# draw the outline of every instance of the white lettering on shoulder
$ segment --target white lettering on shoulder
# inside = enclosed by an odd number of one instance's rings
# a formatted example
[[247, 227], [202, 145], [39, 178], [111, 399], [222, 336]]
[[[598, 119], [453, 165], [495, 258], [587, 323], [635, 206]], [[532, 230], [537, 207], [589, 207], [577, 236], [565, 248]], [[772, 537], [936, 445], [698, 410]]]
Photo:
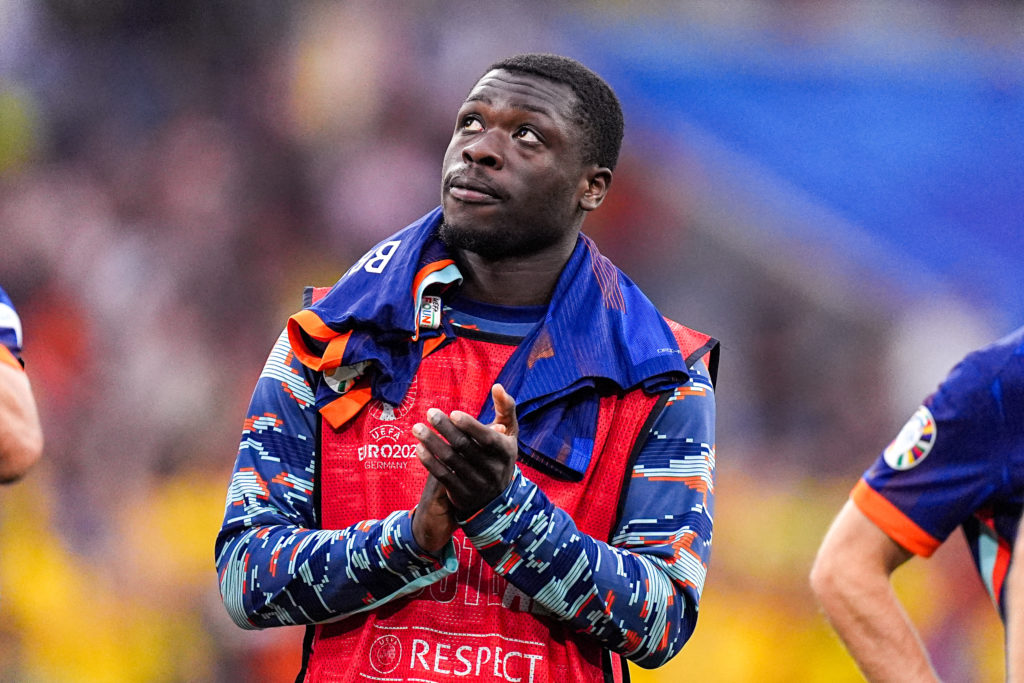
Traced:
[[371, 273], [377, 274], [381, 273], [388, 264], [397, 249], [401, 243], [401, 240], [392, 240], [379, 245], [374, 249], [367, 252], [347, 270], [342, 278], [343, 280], [361, 269]]
[[388, 264], [394, 254], [401, 243], [401, 240], [392, 240], [382, 244], [374, 251], [370, 255], [364, 266], [364, 271], [377, 274], [381, 273]]

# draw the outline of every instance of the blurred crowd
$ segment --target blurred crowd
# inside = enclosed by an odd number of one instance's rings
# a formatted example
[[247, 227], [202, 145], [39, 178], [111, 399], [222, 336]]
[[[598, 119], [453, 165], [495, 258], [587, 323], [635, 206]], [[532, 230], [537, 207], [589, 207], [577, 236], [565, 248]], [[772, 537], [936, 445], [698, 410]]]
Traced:
[[[469, 3], [269, 3], [133, 0], [100, 3], [0, 0], [0, 280], [23, 316], [26, 367], [38, 396], [46, 437], [44, 461], [24, 482], [0, 493], [0, 679], [53, 681], [291, 680], [297, 670], [302, 629], [250, 634], [231, 625], [218, 599], [212, 547], [248, 398], [265, 356], [306, 284], [331, 284], [367, 247], [431, 209], [439, 199], [439, 167], [459, 101], [489, 62], [510, 53], [558, 48], [551, 7], [538, 1], [482, 8]], [[637, 672], [637, 681], [669, 681], [685, 670], [710, 680], [798, 680], [854, 680], [855, 671], [819, 616], [805, 583], [811, 555], [854, 480], [915, 406], [893, 405], [879, 340], [892, 331], [894, 311], [883, 304], [840, 308], [787, 281], [753, 255], [714, 237], [714, 226], [688, 204], [685, 182], [669, 197], [659, 191], [643, 131], [631, 131], [627, 122], [627, 145], [608, 205], [589, 219], [584, 230], [674, 318], [722, 337], [718, 510], [714, 558], [698, 633], [671, 672]], [[958, 546], [908, 575], [906, 591], [927, 624], [924, 637], [943, 648], [935, 663], [955, 680], [984, 680], [1001, 672], [994, 615]], [[929, 589], [956, 596], [947, 604], [933, 604]], [[960, 580], [977, 584], [975, 593], [950, 590]]]

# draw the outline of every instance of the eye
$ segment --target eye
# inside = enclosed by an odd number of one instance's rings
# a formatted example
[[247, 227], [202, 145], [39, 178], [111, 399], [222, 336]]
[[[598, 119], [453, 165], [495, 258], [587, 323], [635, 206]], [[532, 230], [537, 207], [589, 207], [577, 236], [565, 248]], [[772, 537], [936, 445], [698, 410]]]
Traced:
[[531, 143], [538, 143], [542, 141], [536, 132], [530, 128], [524, 126], [516, 130], [513, 137]]
[[468, 132], [476, 132], [484, 130], [482, 123], [476, 116], [468, 116], [463, 118], [460, 124], [460, 130]]

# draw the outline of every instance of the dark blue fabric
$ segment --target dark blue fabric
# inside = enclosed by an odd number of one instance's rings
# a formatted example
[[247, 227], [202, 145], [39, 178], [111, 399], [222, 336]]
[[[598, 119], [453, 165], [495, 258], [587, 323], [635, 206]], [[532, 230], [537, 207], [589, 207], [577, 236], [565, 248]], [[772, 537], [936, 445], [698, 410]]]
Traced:
[[1003, 576], [995, 571], [998, 548], [1013, 549], [1024, 504], [1024, 326], [995, 342], [969, 354], [957, 364], [933, 394], [926, 398], [921, 409], [933, 421], [932, 444], [916, 464], [902, 470], [894, 469], [883, 453], [863, 475], [866, 483], [926, 533], [942, 543], [958, 528], [962, 527], [983, 582], [994, 599], [999, 599], [1000, 614], [1005, 618], [1005, 592], [1001, 591]]
[[456, 294], [444, 300], [444, 313], [452, 322], [455, 327], [461, 330], [468, 329], [515, 338], [518, 344], [547, 313], [547, 304], [536, 306], [506, 306], [475, 301]]
[[[557, 283], [544, 319], [522, 340], [497, 379], [517, 401], [521, 449], [529, 459], [548, 464], [557, 473], [574, 478], [586, 471], [593, 451], [600, 395], [641, 387], [651, 393], [673, 388], [689, 378], [679, 346], [662, 316], [635, 284], [598, 251], [592, 240], [582, 234]], [[385, 244], [399, 242], [381, 273], [368, 272], [361, 264], [372, 263], [372, 256], [353, 267], [312, 309], [333, 331], [352, 332], [341, 362], [343, 366], [369, 360], [372, 366], [366, 371], [374, 398], [400, 405], [417, 370], [424, 340], [443, 332], [448, 337], [456, 336], [446, 321], [440, 331], [424, 332], [415, 343], [416, 303], [412, 294], [413, 279], [424, 266], [452, 256], [435, 235], [442, 217], [439, 207], [368, 252], [378, 254]], [[338, 397], [322, 382], [317, 395], [318, 407]], [[489, 397], [478, 418], [486, 424], [494, 419], [494, 406]]]
[[16, 360], [21, 361], [21, 354], [20, 321], [12, 302], [4, 290], [0, 286], [0, 345], [6, 346]]

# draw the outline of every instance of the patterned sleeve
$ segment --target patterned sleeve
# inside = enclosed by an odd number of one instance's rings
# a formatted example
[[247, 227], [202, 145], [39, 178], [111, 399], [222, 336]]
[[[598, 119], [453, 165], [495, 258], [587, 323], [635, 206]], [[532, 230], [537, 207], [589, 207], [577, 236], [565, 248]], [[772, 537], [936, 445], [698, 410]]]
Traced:
[[851, 498], [861, 511], [892, 539], [911, 552], [929, 557], [947, 537], [976, 511], [1004, 484], [1005, 456], [1007, 448], [999, 379], [1000, 361], [976, 351], [956, 366], [934, 394], [928, 397], [895, 438], [864, 474], [851, 493]]
[[412, 536], [411, 511], [396, 511], [383, 520], [368, 520], [338, 531], [318, 528], [313, 498], [317, 417], [312, 390], [303, 369], [290, 350], [286, 334], [281, 333], [257, 382], [245, 423], [226, 502], [225, 516], [215, 547], [221, 597], [234, 623], [245, 629], [332, 621], [369, 609], [428, 585], [454, 572], [458, 565], [450, 546], [440, 561], [419, 549]]
[[22, 329], [20, 319], [10, 299], [4, 290], [0, 287], [0, 362], [20, 369], [24, 365], [21, 359], [22, 339]]
[[464, 531], [494, 570], [540, 603], [556, 617], [569, 622], [602, 642], [605, 646], [644, 667], [659, 667], [677, 654], [693, 632], [709, 559], [712, 531], [715, 457], [714, 438], [715, 405], [712, 386], [702, 365], [688, 383], [676, 389], [653, 426], [635, 463], [622, 514], [610, 545], [580, 533], [568, 514], [554, 506], [541, 490], [518, 471], [503, 495], [463, 525]]

